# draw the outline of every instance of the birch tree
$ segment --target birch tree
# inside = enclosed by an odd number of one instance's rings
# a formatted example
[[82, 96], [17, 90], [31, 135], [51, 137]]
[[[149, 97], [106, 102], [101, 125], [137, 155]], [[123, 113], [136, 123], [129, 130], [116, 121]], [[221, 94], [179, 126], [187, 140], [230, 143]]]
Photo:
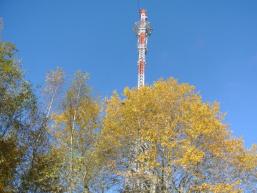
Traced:
[[89, 183], [93, 171], [94, 163], [93, 165], [94, 160], [92, 152], [96, 138], [96, 130], [98, 127], [98, 123], [99, 105], [90, 95], [90, 90], [87, 84], [88, 76], [87, 74], [81, 72], [77, 72], [71, 86], [70, 86], [62, 103], [62, 112], [53, 116], [56, 124], [55, 127], [55, 136], [61, 150], [65, 156], [64, 158], [63, 169], [64, 183], [66, 184], [67, 192], [89, 192]]
[[57, 96], [60, 89], [63, 83], [63, 72], [59, 67], [55, 70], [49, 72], [46, 76], [46, 81], [44, 89], [44, 93], [46, 97], [46, 108], [43, 108], [42, 112], [38, 109], [35, 113], [33, 118], [34, 120], [31, 125], [33, 127], [33, 131], [30, 134], [28, 140], [29, 145], [28, 152], [26, 158], [28, 163], [27, 168], [21, 179], [21, 185], [18, 191], [27, 192], [60, 192], [62, 188], [59, 175], [61, 158], [58, 153], [56, 148], [51, 142], [50, 125], [51, 120], [50, 116], [52, 108]]
[[45, 80], [45, 85], [43, 91], [44, 96], [45, 94], [46, 102], [46, 111], [45, 113], [47, 118], [49, 118], [54, 102], [55, 102], [55, 100], [58, 105], [58, 101], [56, 100], [58, 95], [60, 96], [60, 90], [64, 82], [64, 73], [62, 69], [60, 68], [56, 68], [56, 69], [47, 73]]

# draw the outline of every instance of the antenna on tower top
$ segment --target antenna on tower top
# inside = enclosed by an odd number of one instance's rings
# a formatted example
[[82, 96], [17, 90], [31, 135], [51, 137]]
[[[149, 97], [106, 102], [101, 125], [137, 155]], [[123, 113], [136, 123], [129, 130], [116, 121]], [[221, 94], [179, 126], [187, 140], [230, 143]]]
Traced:
[[147, 48], [148, 38], [151, 34], [152, 30], [150, 23], [148, 20], [147, 11], [144, 9], [139, 9], [140, 19], [140, 21], [136, 22], [134, 28], [134, 32], [136, 33], [138, 40], [138, 60], [137, 64], [138, 66], [138, 88], [143, 87], [145, 83], [145, 70], [146, 58]]

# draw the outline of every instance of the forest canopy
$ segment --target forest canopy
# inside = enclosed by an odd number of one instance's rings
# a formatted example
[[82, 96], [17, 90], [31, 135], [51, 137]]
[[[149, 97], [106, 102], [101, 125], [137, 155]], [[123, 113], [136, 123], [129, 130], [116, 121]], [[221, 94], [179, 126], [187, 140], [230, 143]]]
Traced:
[[217, 102], [210, 103], [203, 100], [193, 85], [180, 83], [173, 78], [157, 81], [141, 88], [125, 88], [123, 93], [114, 92], [112, 96], [103, 100], [99, 97], [94, 97], [93, 92], [88, 83], [89, 76], [86, 72], [77, 71], [73, 76], [72, 81], [67, 81], [65, 74], [61, 68], [57, 68], [46, 74], [42, 92], [37, 92], [31, 83], [25, 79], [19, 61], [16, 57], [16, 50], [13, 44], [2, 42], [0, 46], [0, 192], [10, 193], [15, 192], [39, 193], [56, 192], [84, 192], [88, 193], [99, 192], [141, 192], [148, 193], [161, 192], [165, 193], [200, 192], [226, 193], [253, 192], [257, 190], [257, 146], [255, 145], [248, 149], [244, 146], [243, 140], [232, 135]]

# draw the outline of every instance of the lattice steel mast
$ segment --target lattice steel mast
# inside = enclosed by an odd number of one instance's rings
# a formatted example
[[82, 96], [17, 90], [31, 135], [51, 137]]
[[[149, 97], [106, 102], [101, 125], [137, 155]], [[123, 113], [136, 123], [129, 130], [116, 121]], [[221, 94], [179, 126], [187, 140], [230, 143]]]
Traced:
[[148, 21], [147, 13], [145, 9], [140, 9], [139, 14], [140, 12], [140, 21], [136, 22], [135, 25], [134, 30], [137, 36], [138, 40], [138, 63], [137, 61], [138, 69], [138, 88], [143, 87], [145, 83], [145, 71], [146, 59], [147, 47], [148, 37], [151, 35], [152, 29], [149, 22]]

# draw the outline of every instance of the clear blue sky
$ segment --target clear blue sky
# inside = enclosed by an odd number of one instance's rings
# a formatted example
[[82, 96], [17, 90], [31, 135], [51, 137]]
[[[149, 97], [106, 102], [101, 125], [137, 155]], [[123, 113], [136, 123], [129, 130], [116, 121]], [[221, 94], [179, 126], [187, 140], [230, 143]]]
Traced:
[[[248, 147], [257, 141], [257, 0], [142, 0], [141, 5], [149, 11], [149, 18], [154, 30], [149, 42], [148, 63], [146, 71], [146, 82], [150, 83], [162, 77], [166, 78], [173, 76], [181, 82], [187, 82], [196, 86], [205, 101], [219, 101], [223, 112], [228, 112], [226, 120], [235, 135], [243, 137]], [[137, 79], [136, 61], [137, 57], [136, 46], [136, 38], [131, 28], [138, 17], [136, 0], [21, 0], [0, 0], [0, 15], [4, 18], [5, 26], [3, 34], [4, 40], [16, 43], [26, 74], [26, 78], [36, 85], [42, 85], [45, 73], [57, 66], [62, 67], [69, 75], [79, 69], [90, 73], [91, 77], [90, 83], [96, 94], [109, 97], [113, 90], [121, 91], [126, 86], [136, 86]]]

